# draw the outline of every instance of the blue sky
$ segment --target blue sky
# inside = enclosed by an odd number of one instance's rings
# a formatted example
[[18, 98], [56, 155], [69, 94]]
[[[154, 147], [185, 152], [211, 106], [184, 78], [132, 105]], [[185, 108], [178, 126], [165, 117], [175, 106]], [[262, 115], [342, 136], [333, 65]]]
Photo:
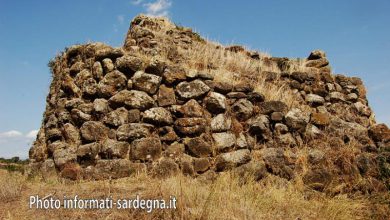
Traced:
[[128, 28], [130, 20], [139, 13], [169, 16], [173, 22], [181, 25], [191, 27], [207, 38], [226, 44], [242, 44], [254, 49], [267, 52], [274, 56], [306, 57], [311, 50], [319, 48], [325, 50], [335, 73], [361, 77], [368, 88], [369, 101], [376, 114], [377, 121], [390, 124], [390, 28], [390, 2], [386, 0], [365, 1], [361, 0], [338, 0], [318, 1], [300, 0], [296, 1], [286, 0], [261, 1], [201, 0], [135, 0], [111, 1], [107, 0], [81, 1], [70, 0], [64, 1], [26, 1], [0, 0], [0, 157], [20, 156], [25, 157], [40, 125], [51, 78], [47, 65], [48, 61], [67, 46], [77, 43], [96, 41], [104, 42], [113, 46], [121, 46]]

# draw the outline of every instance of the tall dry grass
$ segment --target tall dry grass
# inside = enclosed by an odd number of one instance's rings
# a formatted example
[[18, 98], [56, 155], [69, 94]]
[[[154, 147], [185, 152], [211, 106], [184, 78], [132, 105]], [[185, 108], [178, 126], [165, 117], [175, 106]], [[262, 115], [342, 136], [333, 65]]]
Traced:
[[[369, 219], [368, 206], [368, 201], [363, 199], [353, 199], [343, 196], [330, 198], [323, 194], [311, 191], [288, 181], [272, 176], [257, 182], [252, 181], [252, 178], [246, 178], [243, 185], [243, 179], [231, 173], [224, 173], [212, 181], [207, 181], [203, 178], [196, 179], [179, 175], [163, 179], [155, 179], [144, 173], [132, 177], [115, 180], [70, 182], [59, 179], [53, 179], [46, 181], [36, 179], [18, 178], [19, 182], [29, 187], [21, 188], [14, 184], [8, 185], [8, 190], [19, 191], [19, 195], [12, 200], [0, 200], [0, 218], [5, 219], [118, 219]], [[117, 198], [131, 198], [138, 194], [143, 198], [161, 198], [168, 199], [171, 195], [176, 196], [178, 202], [176, 210], [154, 210], [151, 214], [143, 210], [80, 210], [40, 210], [28, 208], [28, 196], [36, 194], [42, 197], [49, 195], [60, 198], [64, 195], [71, 196], [78, 195], [82, 198], [104, 198], [110, 196]], [[0, 171], [0, 178], [3, 183], [13, 175]]]

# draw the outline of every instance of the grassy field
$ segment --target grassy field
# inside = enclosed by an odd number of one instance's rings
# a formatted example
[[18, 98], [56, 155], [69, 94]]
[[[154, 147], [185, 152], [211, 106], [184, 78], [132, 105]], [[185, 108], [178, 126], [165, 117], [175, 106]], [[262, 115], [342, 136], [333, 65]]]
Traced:
[[[0, 219], [7, 219], [374, 219], [385, 219], [386, 211], [382, 206], [375, 205], [367, 198], [351, 198], [345, 195], [334, 197], [329, 197], [325, 195], [308, 189], [297, 183], [289, 182], [276, 177], [270, 176], [258, 182], [251, 181], [249, 177], [244, 178], [235, 176], [231, 173], [225, 173], [215, 178], [191, 178], [180, 175], [164, 179], [155, 179], [143, 173], [131, 177], [116, 180], [96, 181], [84, 181], [72, 182], [54, 177], [44, 180], [38, 177], [28, 178], [19, 172], [11, 172], [0, 169]], [[81, 198], [105, 198], [111, 196], [115, 199], [124, 198], [132, 198], [138, 195], [142, 198], [149, 199], [164, 199], [168, 201], [171, 195], [177, 198], [177, 209], [153, 210], [150, 214], [146, 210], [136, 209], [117, 210], [114, 206], [113, 209], [58, 209], [48, 210], [29, 208], [29, 197], [35, 195], [40, 197], [53, 198], [73, 197], [77, 195]]]

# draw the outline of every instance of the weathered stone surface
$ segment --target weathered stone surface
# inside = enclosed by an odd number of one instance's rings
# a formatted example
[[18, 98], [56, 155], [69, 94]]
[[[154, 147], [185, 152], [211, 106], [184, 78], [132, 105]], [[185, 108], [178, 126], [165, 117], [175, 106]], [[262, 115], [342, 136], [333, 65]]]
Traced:
[[128, 122], [131, 123], [136, 123], [140, 122], [140, 111], [137, 109], [132, 109], [128, 111], [129, 115], [128, 113]]
[[298, 81], [298, 82], [303, 83], [307, 81], [314, 81], [317, 77], [318, 76], [314, 73], [310, 72], [294, 72], [291, 74], [291, 78], [292, 78]]
[[343, 93], [337, 92], [331, 92], [330, 94], [330, 98], [332, 102], [345, 101], [345, 95]]
[[226, 94], [232, 91], [233, 89], [233, 85], [231, 83], [227, 82], [214, 82], [214, 90], [217, 92], [224, 94]]
[[105, 45], [95, 50], [95, 56], [97, 60], [101, 60], [106, 58], [115, 59], [124, 55], [124, 51], [120, 48], [113, 48], [109, 46]]
[[231, 99], [243, 99], [247, 98], [247, 94], [242, 92], [228, 92], [230, 93], [226, 94], [227, 97]]
[[306, 66], [308, 67], [321, 68], [326, 66], [330, 63], [329, 62], [326, 58], [321, 58], [314, 60], [310, 60], [306, 62]]
[[357, 102], [353, 104], [354, 108], [356, 109], [358, 113], [364, 116], [365, 116], [369, 117], [372, 113], [371, 109], [367, 106], [360, 102]]
[[226, 109], [226, 97], [223, 95], [219, 93], [214, 92], [210, 92], [204, 100], [205, 105], [208, 111], [209, 111], [216, 114], [224, 112]]
[[162, 75], [166, 67], [166, 62], [162, 59], [164, 58], [158, 57], [153, 57], [151, 61], [145, 69], [145, 72], [153, 74], [160, 76]]
[[152, 107], [154, 104], [154, 100], [146, 93], [142, 91], [132, 90], [131, 91], [125, 90], [120, 91], [120, 92], [113, 96], [109, 99], [109, 103], [114, 106], [126, 106], [130, 108], [135, 108], [143, 110]]
[[196, 100], [192, 99], [191, 99], [178, 109], [178, 110], [183, 116], [188, 117], [203, 117], [204, 115], [204, 110]]
[[169, 158], [161, 158], [161, 159], [157, 161], [153, 168], [152, 174], [156, 177], [160, 178], [164, 178], [175, 175], [176, 174], [179, 172], [179, 166], [173, 159]]
[[115, 63], [118, 70], [128, 75], [131, 75], [137, 71], [142, 69], [143, 65], [143, 63], [142, 59], [138, 58], [139, 57], [125, 55], [117, 59], [116, 58], [116, 63]]
[[240, 99], [234, 103], [231, 107], [231, 108], [233, 112], [239, 120], [245, 120], [249, 118], [253, 115], [253, 104], [249, 101], [245, 99]]
[[93, 121], [88, 121], [83, 124], [80, 129], [82, 138], [87, 141], [96, 141], [103, 140], [106, 138], [107, 138], [108, 133], [108, 129], [107, 127], [102, 124], [104, 123]]
[[75, 162], [77, 158], [77, 157], [73, 149], [69, 148], [59, 149], [54, 151], [53, 156], [54, 161], [56, 166], [60, 168], [61, 169], [66, 165], [64, 164]]
[[309, 151], [308, 158], [310, 163], [313, 164], [317, 164], [321, 162], [325, 159], [325, 153], [322, 151], [317, 149], [313, 149]]
[[287, 113], [285, 117], [286, 123], [289, 127], [295, 130], [298, 130], [305, 129], [305, 128], [308, 123], [310, 119], [310, 115], [306, 113], [301, 111], [300, 109], [294, 108]]
[[162, 148], [160, 140], [157, 138], [152, 138], [154, 137], [150, 138], [144, 138], [138, 139], [133, 141], [131, 145], [131, 152], [130, 152], [132, 161], [133, 160], [139, 160], [143, 161], [148, 160], [155, 160], [159, 158], [161, 156]]
[[96, 61], [93, 65], [92, 69], [92, 73], [93, 77], [97, 80], [101, 80], [103, 77], [103, 68], [100, 62], [98, 61]]
[[384, 124], [379, 124], [372, 126], [368, 131], [370, 136], [374, 141], [379, 142], [390, 142], [390, 129]]
[[150, 136], [151, 132], [154, 128], [153, 125], [148, 124], [144, 123], [128, 123], [130, 124], [125, 124], [119, 127], [117, 131], [117, 136], [118, 140], [123, 141], [127, 141], [146, 137]]
[[109, 125], [117, 127], [122, 125], [128, 123], [128, 116], [129, 114], [126, 108], [122, 107], [108, 113], [103, 119], [104, 123], [108, 124]]
[[144, 113], [143, 120], [146, 122], [159, 125], [168, 125], [173, 123], [173, 119], [171, 113], [167, 110], [164, 108], [160, 107], [156, 107], [145, 111]]
[[243, 150], [238, 150], [233, 152], [225, 153], [218, 156], [216, 160], [216, 167], [217, 171], [222, 171], [236, 167], [243, 164], [248, 163], [251, 159], [250, 151], [246, 149], [241, 149]]
[[184, 99], [188, 99], [197, 98], [203, 95], [209, 91], [210, 89], [203, 81], [199, 80], [193, 80], [195, 81], [187, 82], [183, 82], [179, 83], [176, 87], [176, 91], [179, 96]]
[[259, 104], [260, 112], [262, 114], [269, 114], [273, 112], [285, 112], [287, 109], [287, 105], [284, 103], [280, 101], [266, 101], [268, 102], [263, 102]]
[[322, 97], [318, 95], [314, 94], [308, 94], [307, 96], [306, 94], [305, 101], [308, 103], [315, 106], [321, 105], [325, 103], [325, 99]]
[[120, 158], [124, 159], [128, 159], [129, 157], [130, 144], [128, 142], [112, 140], [113, 139], [106, 139], [102, 144], [100, 154], [102, 158], [107, 159], [120, 159]]
[[78, 109], [72, 109], [71, 112], [71, 118], [75, 121], [79, 123], [85, 122], [86, 121], [90, 121], [91, 119], [91, 115], [89, 114], [87, 114]]
[[257, 116], [248, 120], [247, 123], [248, 124], [250, 133], [257, 136], [261, 136], [266, 139], [267, 139], [266, 136], [268, 136], [270, 131], [269, 132], [270, 122], [268, 116], [264, 115], [257, 115]]
[[265, 96], [259, 92], [255, 91], [248, 93], [248, 97], [247, 97], [249, 101], [254, 102], [252, 103], [256, 103], [263, 102], [265, 100]]
[[281, 145], [286, 146], [296, 146], [296, 141], [292, 135], [291, 133], [283, 133], [285, 134], [280, 134], [277, 136], [276, 137], [276, 142]]
[[92, 79], [92, 75], [90, 71], [86, 69], [84, 69], [78, 73], [74, 79], [75, 84], [80, 88], [81, 88], [86, 80], [91, 79]]
[[326, 56], [325, 52], [321, 50], [315, 50], [311, 52], [307, 59], [310, 60], [315, 60], [323, 58], [327, 57]]
[[169, 126], [165, 126], [161, 128], [160, 127], [159, 132], [160, 140], [164, 142], [172, 142], [178, 140], [179, 138], [173, 128]]
[[114, 70], [115, 67], [111, 59], [110, 58], [106, 58], [102, 60], [102, 66], [105, 73], [108, 73]]
[[305, 134], [306, 138], [309, 138], [313, 139], [318, 138], [320, 137], [322, 133], [321, 130], [314, 125], [312, 124], [308, 124], [306, 127]]
[[67, 123], [63, 126], [64, 132], [64, 136], [65, 140], [68, 144], [75, 145], [77, 146], [81, 144], [81, 139], [79, 130], [73, 125], [69, 123]]
[[330, 119], [328, 115], [329, 114], [323, 113], [312, 113], [311, 116], [311, 122], [315, 125], [321, 126], [325, 126], [329, 125], [330, 121]]
[[114, 95], [120, 91], [126, 88], [127, 84], [127, 80], [126, 76], [122, 73], [118, 71], [112, 71], [105, 75], [103, 79], [99, 82], [98, 87], [99, 92], [101, 96], [106, 97], [110, 97]]
[[91, 78], [90, 78], [86, 80], [85, 80], [82, 85], [82, 91], [85, 95], [89, 96], [93, 96], [97, 93], [98, 89], [98, 84], [97, 84], [95, 79]]
[[206, 120], [202, 118], [180, 118], [175, 121], [175, 129], [180, 133], [186, 135], [193, 135], [201, 133], [205, 131], [206, 127]]
[[82, 158], [79, 160], [86, 158], [90, 160], [94, 160], [96, 156], [100, 151], [101, 150], [101, 146], [99, 143], [93, 142], [95, 143], [92, 143], [81, 145], [78, 147], [76, 153], [77, 157]]
[[159, 88], [157, 102], [158, 100], [158, 105], [162, 107], [168, 106], [176, 104], [176, 99], [175, 94], [173, 88], [166, 87], [165, 85], [161, 85]]
[[185, 145], [177, 142], [175, 142], [173, 143], [167, 147], [167, 148], [164, 152], [165, 156], [175, 158], [179, 157], [183, 154], [185, 153]]
[[193, 155], [197, 157], [207, 157], [212, 155], [213, 149], [212, 144], [210, 140], [204, 136], [199, 136], [201, 137], [189, 138], [184, 139], [184, 143], [187, 147], [190, 153]]
[[163, 74], [163, 78], [164, 82], [170, 85], [171, 84], [172, 84], [186, 80], [186, 70], [178, 66], [170, 66], [165, 69], [165, 70]]
[[234, 134], [226, 132], [223, 132], [219, 133], [213, 133], [212, 135], [214, 142], [215, 148], [216, 150], [221, 152], [225, 152], [230, 149], [234, 146], [236, 142], [236, 138]]
[[214, 132], [221, 132], [225, 131], [230, 130], [232, 122], [231, 118], [227, 116], [224, 114], [218, 114], [218, 115], [213, 118], [212, 117], [211, 124], [211, 130]]
[[82, 70], [84, 69], [85, 65], [82, 61], [78, 61], [76, 62], [72, 65], [71, 66], [69, 70], [69, 73], [74, 76]]
[[288, 132], [289, 131], [287, 126], [284, 124], [280, 123], [276, 123], [274, 127], [274, 130], [276, 134], [284, 134]]
[[140, 90], [146, 92], [150, 94], [155, 94], [157, 91], [162, 80], [163, 79], [159, 76], [158, 76], [151, 74], [146, 73], [142, 71], [137, 71], [131, 79], [133, 84], [133, 88], [137, 90]]
[[192, 79], [199, 78], [211, 80], [214, 78], [212, 74], [205, 72], [201, 72], [193, 70], [191, 70], [187, 72], [186, 75], [187, 78]]
[[194, 171], [198, 173], [203, 173], [208, 170], [211, 164], [210, 163], [209, 159], [207, 158], [193, 158], [193, 163]]
[[236, 138], [236, 146], [238, 149], [249, 148], [250, 146], [244, 133], [242, 131], [241, 134], [240, 132]]
[[97, 180], [108, 179], [115, 178], [113, 179], [127, 177], [137, 172], [137, 170], [143, 170], [142, 165], [134, 163], [126, 159], [114, 159], [110, 160], [98, 160], [96, 163], [95, 167], [86, 170], [86, 174], [88, 178], [91, 178]]

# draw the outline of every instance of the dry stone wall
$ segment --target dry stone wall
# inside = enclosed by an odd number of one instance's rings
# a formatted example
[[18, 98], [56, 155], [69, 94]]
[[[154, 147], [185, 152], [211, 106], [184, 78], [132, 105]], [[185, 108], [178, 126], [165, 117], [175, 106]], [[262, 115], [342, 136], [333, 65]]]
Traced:
[[[56, 173], [69, 179], [100, 179], [125, 177], [144, 170], [161, 177], [181, 172], [186, 175], [212, 177], [219, 172], [233, 170], [240, 174], [253, 173], [258, 180], [267, 175], [275, 175], [291, 180], [300, 175], [306, 185], [318, 190], [324, 190], [332, 184], [366, 178], [365, 186], [355, 185], [348, 190], [379, 190], [384, 188], [390, 175], [389, 162], [390, 132], [385, 124], [376, 124], [367, 100], [365, 87], [359, 78], [332, 74], [325, 53], [321, 51], [313, 51], [304, 62], [310, 71], [302, 72], [283, 71], [290, 61], [286, 58], [270, 58], [270, 62], [275, 62], [280, 68], [280, 72], [259, 74], [276, 75], [301, 101], [301, 107], [292, 107], [282, 101], [268, 100], [249, 83], [222, 82], [214, 80], [214, 75], [207, 71], [199, 71], [182, 68], [179, 61], [157, 59], [160, 43], [156, 30], [173, 42], [173, 47], [188, 48], [195, 36], [193, 32], [181, 29], [164, 20], [139, 16], [133, 21], [123, 48], [115, 48], [99, 43], [72, 46], [50, 63], [53, 77], [39, 134], [30, 151], [31, 169], [40, 170], [45, 174]], [[238, 47], [231, 47], [226, 49], [239, 53], [245, 53], [252, 59], [259, 59], [258, 53], [248, 52]]]

